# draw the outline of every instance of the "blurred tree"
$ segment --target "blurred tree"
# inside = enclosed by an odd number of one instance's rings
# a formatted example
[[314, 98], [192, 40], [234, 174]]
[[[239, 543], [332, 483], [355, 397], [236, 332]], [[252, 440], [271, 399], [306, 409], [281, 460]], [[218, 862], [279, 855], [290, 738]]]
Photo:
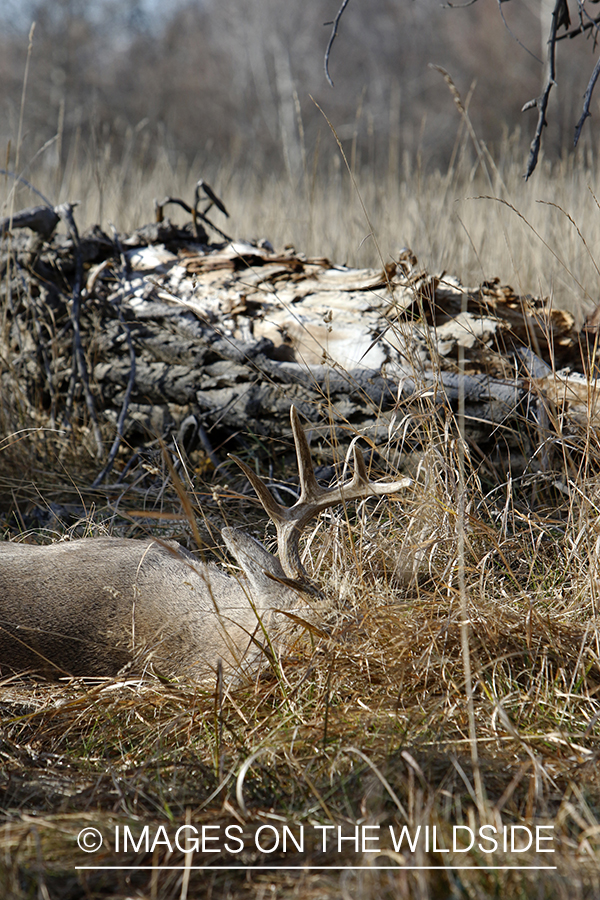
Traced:
[[[519, 126], [522, 101], [537, 94], [541, 70], [540, 1], [501, 4], [511, 29], [530, 52], [515, 42], [498, 15], [498, 3], [480, 2], [466, 9], [440, 9], [439, 0], [351, 0], [331, 62], [337, 88], [329, 90], [323, 72], [323, 52], [329, 32], [322, 24], [335, 16], [341, 0], [304, 4], [267, 0], [188, 0], [166, 4], [146, 0], [5, 0], [0, 16], [7, 25], [0, 30], [0, 139], [14, 142], [18, 129], [29, 24], [34, 17], [36, 25], [24, 111], [23, 159], [30, 158], [57, 133], [52, 152], [65, 156], [74, 142], [115, 156], [122, 153], [182, 155], [196, 170], [208, 160], [251, 158], [258, 175], [283, 169], [293, 181], [303, 177], [309, 157], [327, 128], [310, 95], [325, 108], [358, 171], [362, 166], [399, 172], [403, 153], [418, 154], [423, 164], [442, 166], [450, 159], [460, 124], [449, 93], [427, 63], [439, 64], [450, 72], [466, 103], [470, 95], [469, 115], [479, 135], [491, 145]], [[573, 119], [572, 103], [555, 104], [545, 139], [546, 152], [561, 153]], [[569, 86], [569, 97], [584, 90], [580, 56], [568, 55], [560, 79]], [[320, 160], [336, 149], [332, 140], [320, 142]]]

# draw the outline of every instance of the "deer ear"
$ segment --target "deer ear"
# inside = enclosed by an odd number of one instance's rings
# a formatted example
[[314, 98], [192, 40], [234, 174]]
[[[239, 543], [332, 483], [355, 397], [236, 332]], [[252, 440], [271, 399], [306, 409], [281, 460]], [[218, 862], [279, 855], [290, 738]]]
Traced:
[[223, 528], [221, 532], [223, 539], [228, 550], [235, 558], [252, 584], [262, 589], [267, 585], [270, 590], [277, 590], [277, 583], [268, 577], [269, 573], [279, 579], [285, 579], [285, 574], [277, 558], [270, 553], [260, 542], [244, 532], [230, 528]]

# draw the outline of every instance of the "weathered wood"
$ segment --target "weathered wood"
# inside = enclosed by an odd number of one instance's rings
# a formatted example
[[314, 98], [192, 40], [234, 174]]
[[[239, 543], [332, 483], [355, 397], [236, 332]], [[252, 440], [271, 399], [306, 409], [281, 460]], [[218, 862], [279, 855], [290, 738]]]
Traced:
[[20, 211], [11, 216], [0, 218], [0, 235], [6, 234], [9, 230], [23, 228], [27, 228], [38, 233], [45, 239], [49, 238], [54, 231], [59, 221], [59, 215], [51, 206], [39, 205], [34, 207], [28, 208]]
[[[110, 441], [120, 419], [123, 435], [133, 446], [175, 433], [190, 416], [202, 429], [209, 447], [211, 430], [239, 441], [249, 434], [277, 437], [287, 433], [289, 408], [293, 402], [308, 422], [325, 422], [338, 440], [348, 440], [358, 431], [381, 431], [406, 403], [426, 393], [431, 408], [458, 410], [460, 391], [464, 391], [467, 434], [488, 451], [497, 441], [522, 443], [528, 421], [537, 440], [540, 424], [539, 405], [549, 398], [555, 407], [561, 390], [551, 365], [582, 370], [578, 333], [570, 314], [550, 309], [540, 300], [516, 296], [510, 288], [491, 281], [469, 290], [454, 279], [423, 273], [409, 250], [382, 270], [352, 270], [290, 251], [276, 253], [269, 244], [235, 242], [213, 245], [198, 242], [191, 227], [177, 228], [165, 220], [112, 240], [97, 228], [82, 234], [78, 245], [84, 270], [78, 321], [97, 415]], [[10, 397], [15, 380], [37, 424], [45, 418], [61, 423], [73, 373], [72, 296], [77, 273], [74, 237], [57, 234], [40, 246], [38, 235], [26, 240], [22, 232], [1, 244], [1, 298], [6, 307], [2, 377], [4, 397]], [[580, 421], [582, 388], [567, 393], [560, 409], [563, 416], [576, 394]], [[79, 419], [86, 419], [79, 387], [73, 397]], [[459, 375], [459, 352], [464, 358], [464, 376]]]

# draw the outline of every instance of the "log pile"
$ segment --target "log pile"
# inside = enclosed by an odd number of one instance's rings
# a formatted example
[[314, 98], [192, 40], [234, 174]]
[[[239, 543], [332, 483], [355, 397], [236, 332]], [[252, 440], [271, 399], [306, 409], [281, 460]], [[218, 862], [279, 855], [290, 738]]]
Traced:
[[221, 455], [214, 448], [244, 442], [245, 435], [276, 436], [287, 434], [291, 402], [309, 422], [328, 424], [342, 442], [357, 433], [369, 433], [376, 441], [387, 435], [390, 423], [427, 398], [430, 410], [458, 410], [461, 384], [464, 388], [466, 433], [484, 455], [523, 444], [523, 433], [532, 428], [534, 442], [596, 417], [593, 390], [584, 374], [593, 351], [593, 324], [578, 333], [571, 314], [550, 308], [544, 300], [520, 296], [495, 280], [470, 290], [448, 275], [432, 275], [420, 269], [409, 249], [381, 269], [351, 269], [324, 258], [308, 258], [290, 248], [278, 253], [269, 243], [225, 240], [212, 245], [198, 220], [182, 228], [163, 218], [132, 233], [109, 236], [96, 227], [79, 236], [70, 204], [55, 209], [54, 220], [64, 222], [66, 233], [57, 233], [39, 208], [0, 223], [0, 293], [4, 317], [1, 378], [4, 408], [16, 402], [34, 424], [65, 425], [88, 422], [98, 457], [105, 461], [112, 443], [113, 453], [104, 475], [113, 464], [118, 447], [138, 448], [151, 440], [176, 434], [186, 449], [199, 441], [217, 465]]

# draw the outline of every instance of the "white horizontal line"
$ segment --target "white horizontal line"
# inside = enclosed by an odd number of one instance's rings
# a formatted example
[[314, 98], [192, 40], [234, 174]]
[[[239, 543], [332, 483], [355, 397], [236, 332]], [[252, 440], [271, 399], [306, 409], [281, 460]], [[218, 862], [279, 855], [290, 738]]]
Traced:
[[517, 870], [556, 870], [557, 866], [441, 866], [403, 866], [399, 865], [379, 866], [344, 866], [326, 865], [282, 866], [274, 865], [268, 866], [234, 865], [180, 866], [168, 866], [76, 866], [75, 870], [92, 870], [96, 871], [113, 870], [146, 870], [150, 871], [171, 870], [180, 871], [221, 870], [225, 871], [238, 870], [280, 870], [284, 871], [297, 870], [301, 871], [312, 870], [404, 870], [479, 870], [494, 871]]

